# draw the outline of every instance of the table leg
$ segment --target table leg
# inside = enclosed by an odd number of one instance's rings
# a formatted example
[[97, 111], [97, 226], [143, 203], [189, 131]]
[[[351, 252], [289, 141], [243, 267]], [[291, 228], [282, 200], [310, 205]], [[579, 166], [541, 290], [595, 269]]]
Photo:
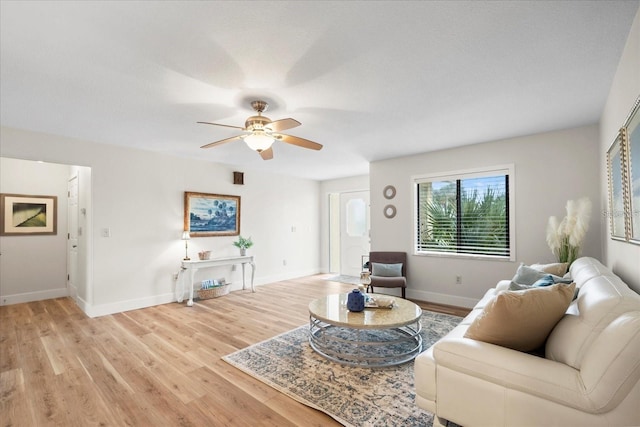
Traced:
[[[252, 261], [248, 263], [250, 264], [252, 269], [251, 274], [251, 292], [255, 292], [254, 282], [255, 270], [255, 265]], [[245, 267], [246, 263], [242, 263], [242, 276], [243, 288], [241, 289], [245, 290]]]
[[251, 288], [252, 292], [256, 292], [255, 289], [254, 284], [255, 268], [255, 264], [254, 262], [250, 262], [251, 268], [252, 268], [251, 277]]
[[196, 269], [191, 268], [193, 269], [190, 269], [189, 290], [189, 299], [187, 303], [187, 306], [193, 306], [194, 284], [195, 273]]

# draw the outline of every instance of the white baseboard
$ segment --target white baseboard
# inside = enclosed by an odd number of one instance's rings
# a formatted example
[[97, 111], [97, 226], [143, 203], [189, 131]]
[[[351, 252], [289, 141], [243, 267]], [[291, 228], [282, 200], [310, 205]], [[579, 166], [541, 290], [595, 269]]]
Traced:
[[76, 301], [76, 303], [82, 311], [86, 314], [89, 309], [90, 305], [87, 301], [83, 299], [78, 296], [75, 301]]
[[[264, 276], [256, 279], [255, 284], [257, 285], [261, 285], [287, 280], [308, 276], [319, 274], [320, 270], [317, 268], [313, 269], [303, 270], [292, 272], [286, 272], [274, 275], [268, 276]], [[241, 288], [241, 282], [240, 284], [240, 290]]]
[[[152, 296], [145, 298], [123, 301], [108, 304], [98, 305], [89, 305], [85, 301], [78, 299], [78, 304], [83, 311], [90, 317], [96, 317], [149, 307], [157, 305], [171, 303], [176, 301], [173, 293], [161, 294], [163, 295]], [[256, 278], [254, 282], [255, 286], [261, 285], [294, 278], [318, 274], [318, 269], [312, 269], [303, 271], [291, 272], [265, 277]], [[242, 279], [233, 282], [230, 291], [242, 290]], [[246, 281], [246, 289], [250, 291], [250, 275]], [[188, 291], [185, 290], [184, 304], [188, 299]]]
[[445, 294], [436, 293], [427, 291], [413, 290], [407, 287], [406, 293], [408, 298], [428, 302], [432, 302], [436, 303], [468, 308], [473, 308], [479, 300], [471, 298]]
[[[90, 317], [96, 317], [149, 307], [157, 305], [175, 302], [175, 297], [173, 293], [159, 295], [99, 305], [92, 305], [81, 298], [76, 298], [76, 302], [83, 312]], [[470, 298], [411, 289], [407, 288], [407, 297], [418, 300], [469, 308], [473, 308], [479, 300]], [[69, 290], [65, 287], [51, 290], [9, 295], [0, 295], [0, 305], [9, 305], [69, 296]], [[274, 275], [256, 278], [255, 282], [256, 286], [313, 275], [320, 273], [320, 268], [292, 272], [286, 272]], [[242, 281], [232, 283], [231, 291], [242, 290]], [[246, 289], [251, 289], [248, 277]]]
[[0, 295], [0, 305], [9, 305], [57, 298], [69, 296], [69, 290], [66, 288], [57, 288], [59, 289], [54, 289], [42, 291], [29, 292], [25, 293], [9, 295]]
[[81, 304], [79, 300], [78, 304], [89, 317], [96, 317], [123, 312], [133, 310], [164, 304], [170, 303], [175, 301], [175, 297], [173, 293], [164, 294], [132, 300], [121, 301], [107, 304], [95, 305], [89, 305], [84, 302]]

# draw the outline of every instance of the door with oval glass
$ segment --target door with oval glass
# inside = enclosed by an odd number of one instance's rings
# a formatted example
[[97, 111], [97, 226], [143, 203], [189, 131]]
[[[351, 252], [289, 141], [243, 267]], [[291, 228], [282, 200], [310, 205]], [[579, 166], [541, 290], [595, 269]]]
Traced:
[[368, 255], [370, 248], [370, 225], [369, 202], [369, 191], [358, 191], [356, 192], [346, 192], [340, 194], [340, 265], [340, 274], [359, 277], [362, 267], [362, 255]]

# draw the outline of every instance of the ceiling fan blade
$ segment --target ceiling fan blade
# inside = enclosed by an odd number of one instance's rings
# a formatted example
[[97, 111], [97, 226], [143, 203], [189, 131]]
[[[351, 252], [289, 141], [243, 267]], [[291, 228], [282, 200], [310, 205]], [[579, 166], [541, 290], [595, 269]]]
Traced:
[[242, 135], [237, 135], [239, 136], [236, 136], [217, 141], [207, 144], [201, 147], [202, 148], [211, 148], [220, 145], [230, 142], [231, 142], [237, 139], [241, 139]]
[[231, 125], [222, 124], [207, 122], [200, 121], [196, 123], [202, 124], [206, 124], [211, 125], [220, 126], [245, 130], [245, 128]]
[[305, 148], [316, 150], [320, 150], [323, 146], [321, 144], [302, 138], [294, 136], [282, 134], [278, 134], [276, 138], [286, 143], [298, 146]]
[[284, 130], [290, 129], [301, 125], [300, 122], [292, 118], [286, 118], [271, 122], [267, 127], [271, 128], [273, 132], [278, 132]]
[[274, 148], [270, 147], [269, 148], [260, 152], [259, 153], [263, 160], [268, 160], [273, 159], [273, 149]]

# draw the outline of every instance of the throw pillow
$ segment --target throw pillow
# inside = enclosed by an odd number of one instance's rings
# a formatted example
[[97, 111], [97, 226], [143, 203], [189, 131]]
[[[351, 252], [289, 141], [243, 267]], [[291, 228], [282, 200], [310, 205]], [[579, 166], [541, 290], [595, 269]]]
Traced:
[[530, 265], [530, 267], [553, 275], [561, 277], [565, 275], [567, 272], [568, 267], [568, 263], [559, 263], [541, 264], [538, 263]]
[[534, 269], [522, 263], [518, 268], [512, 280], [514, 282], [520, 284], [531, 285], [541, 278], [547, 274], [539, 270]]
[[512, 281], [509, 285], [508, 290], [513, 291], [527, 290], [532, 288], [534, 286], [530, 285], [525, 285], [516, 283]]
[[371, 276], [392, 277], [402, 277], [402, 269], [403, 263], [388, 264], [372, 262], [372, 271]]
[[541, 347], [557, 322], [563, 317], [569, 305], [574, 292], [575, 285], [556, 284], [551, 286], [537, 287], [522, 291], [505, 291], [498, 294], [485, 306], [482, 312], [476, 317], [467, 330], [464, 337], [486, 342], [526, 352], [534, 350]]
[[511, 281], [518, 284], [533, 285], [537, 281], [549, 275], [553, 278], [554, 283], [570, 283], [573, 281], [569, 279], [563, 279], [563, 277], [550, 274], [540, 270], [531, 267], [524, 264], [521, 264], [518, 268], [515, 275]]
[[526, 290], [534, 287], [549, 286], [555, 284], [554, 280], [552, 275], [546, 275], [539, 279], [531, 285], [522, 284], [516, 283], [512, 281], [509, 286], [508, 290]]
[[[542, 278], [532, 285], [525, 285], [511, 282], [507, 290], [513, 291], [517, 291], [526, 290], [536, 287], [545, 286], [549, 286], [556, 283], [565, 285], [574, 284], [571, 280], [565, 279], [561, 281], [557, 282], [553, 282], [553, 278], [551, 278], [551, 284], [548, 279]], [[579, 293], [579, 288], [575, 285], [574, 295], [573, 293], [572, 301], [576, 299]]]
[[537, 287], [548, 286], [552, 285], [556, 283], [553, 278], [552, 274], [548, 274], [541, 278], [536, 281], [532, 286], [533, 287]]

